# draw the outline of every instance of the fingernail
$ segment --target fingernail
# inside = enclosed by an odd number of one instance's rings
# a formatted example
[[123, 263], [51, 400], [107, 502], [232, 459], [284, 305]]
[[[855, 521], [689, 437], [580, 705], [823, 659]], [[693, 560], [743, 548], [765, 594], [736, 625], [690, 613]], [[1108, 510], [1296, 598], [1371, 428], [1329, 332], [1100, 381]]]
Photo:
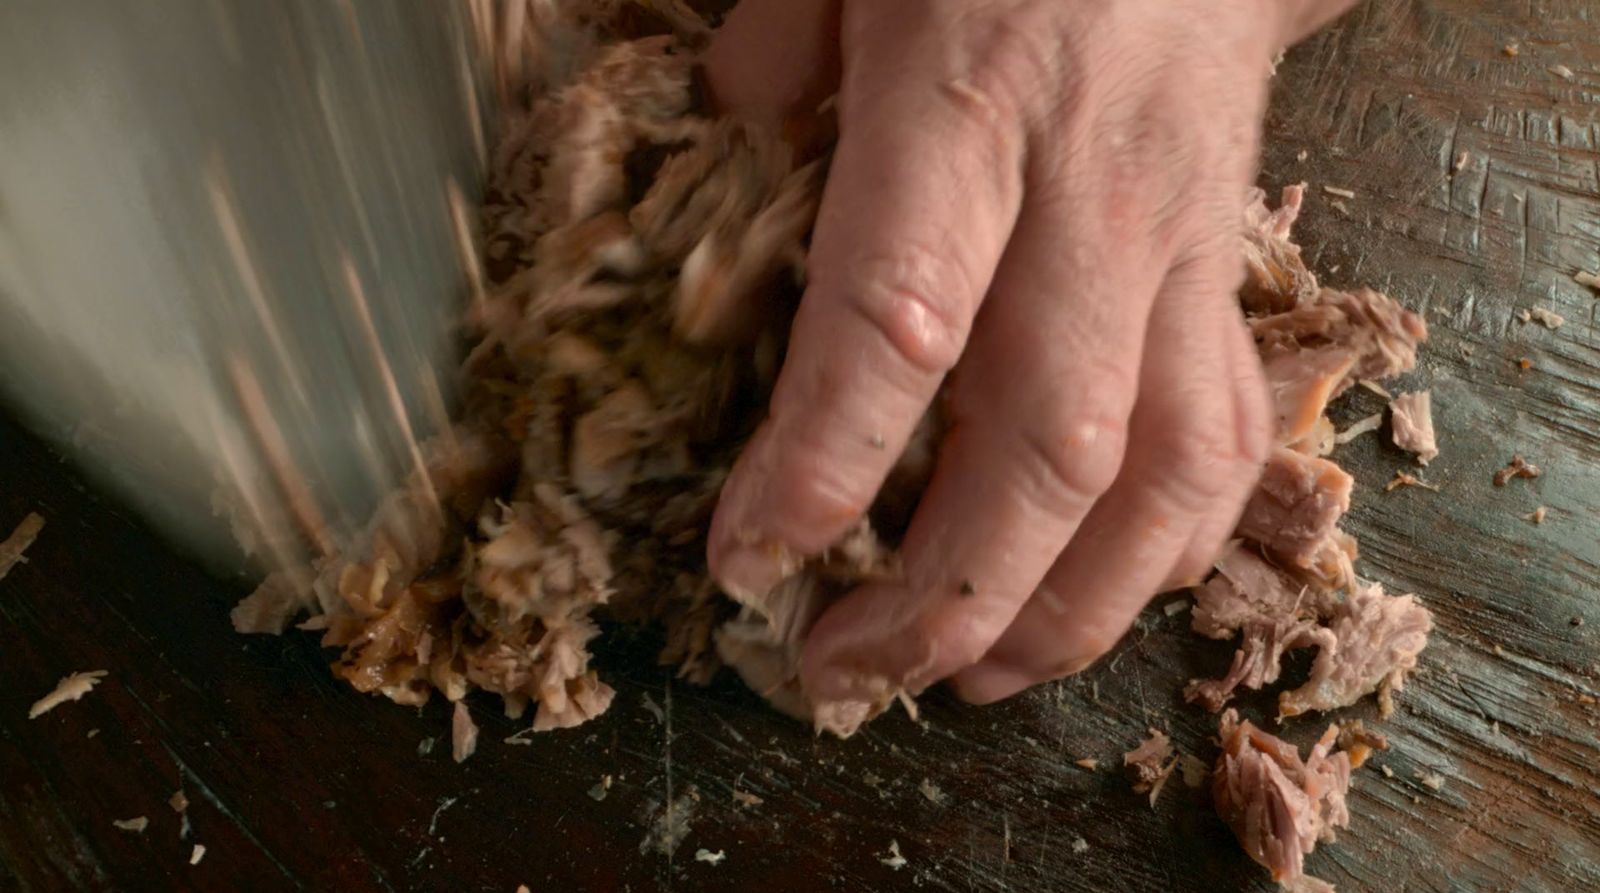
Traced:
[[798, 564], [788, 550], [777, 544], [741, 544], [732, 548], [719, 562], [718, 582], [736, 601], [747, 602], [764, 596], [795, 570]]
[[984, 705], [996, 702], [1012, 696], [1033, 685], [1034, 677], [1002, 664], [980, 663], [958, 674], [950, 682], [958, 697], [972, 704]]
[[993, 703], [1013, 696], [1035, 685], [1077, 674], [1091, 666], [1099, 659], [1097, 655], [1066, 660], [1045, 671], [1024, 669], [1011, 664], [995, 661], [984, 661], [957, 674], [950, 682], [961, 700], [980, 705]]

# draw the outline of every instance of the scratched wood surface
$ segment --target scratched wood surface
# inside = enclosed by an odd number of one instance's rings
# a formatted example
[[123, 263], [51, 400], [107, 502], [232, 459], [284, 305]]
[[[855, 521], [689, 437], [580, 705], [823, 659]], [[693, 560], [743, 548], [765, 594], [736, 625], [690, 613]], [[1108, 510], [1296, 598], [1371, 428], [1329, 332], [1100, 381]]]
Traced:
[[[891, 714], [849, 742], [814, 739], [725, 677], [706, 690], [680, 685], [652, 666], [653, 642], [617, 633], [601, 668], [620, 692], [612, 712], [580, 730], [503, 743], [518, 727], [473, 699], [484, 733], [479, 753], [462, 766], [450, 762], [445, 705], [410, 711], [358, 695], [330, 677], [312, 637], [246, 638], [232, 634], [225, 613], [243, 587], [211, 578], [84, 487], [40, 444], [0, 421], [0, 529], [37, 509], [48, 521], [27, 562], [0, 582], [0, 889], [337, 890], [828, 890], [1204, 891], [1269, 889], [1197, 792], [1175, 783], [1153, 811], [1115, 773], [1072, 764], [1089, 756], [1108, 766], [1151, 725], [1167, 727], [1185, 750], [1210, 758], [1212, 720], [1179, 703], [1181, 681], [1224, 668], [1228, 649], [1188, 635], [1185, 618], [1152, 611], [1109, 661], [1079, 677], [982, 711], [930, 696], [919, 723]], [[1354, 781], [1352, 828], [1310, 859], [1309, 870], [1351, 891], [1550, 891], [1600, 888], [1600, 587], [1600, 356], [1594, 296], [1570, 277], [1600, 264], [1600, 5], [1590, 0], [1391, 0], [1367, 6], [1284, 61], [1269, 122], [1263, 182], [1313, 184], [1302, 236], [1330, 284], [1376, 283], [1427, 316], [1435, 334], [1413, 384], [1433, 387], [1444, 454], [1426, 473], [1443, 491], [1380, 489], [1406, 459], [1371, 435], [1340, 449], [1360, 484], [1350, 527], [1361, 537], [1363, 572], [1424, 598], [1440, 626], [1387, 731], [1394, 747]], [[26, 707], [69, 671], [106, 668], [109, 680], [87, 698], [29, 722]], [[1489, 476], [1517, 451], [1543, 466], [1545, 476], [1495, 490]], [[1541, 306], [1567, 317], [1556, 331], [1517, 322], [1517, 311]], [[1347, 400], [1342, 421], [1378, 410], [1377, 398], [1360, 391]], [[166, 800], [180, 788], [189, 798], [187, 835]], [[1302, 720], [1285, 734], [1304, 743], [1321, 720]], [[674, 848], [660, 843], [668, 814], [683, 836]], [[149, 829], [132, 834], [111, 822], [144, 815]], [[1340, 211], [1322, 185], [1354, 190]], [[1550, 513], [1541, 527], [1521, 519], [1540, 504]], [[194, 843], [208, 848], [200, 865], [188, 865]], [[1369, 704], [1342, 715], [1375, 719]]]

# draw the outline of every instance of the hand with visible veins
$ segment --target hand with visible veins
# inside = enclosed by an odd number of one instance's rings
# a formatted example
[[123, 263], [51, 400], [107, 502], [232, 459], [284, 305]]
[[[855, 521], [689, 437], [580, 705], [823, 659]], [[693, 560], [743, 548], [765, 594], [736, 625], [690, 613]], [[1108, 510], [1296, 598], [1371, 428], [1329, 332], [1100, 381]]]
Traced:
[[1274, 55], [1351, 5], [1339, 0], [743, 0], [706, 54], [712, 90], [722, 107], [753, 118], [782, 119], [810, 109], [837, 89], [840, 136], [812, 241], [809, 278], [767, 420], [742, 454], [720, 498], [709, 547], [712, 572], [729, 592], [765, 593], [786, 572], [779, 555], [820, 553], [867, 510], [918, 421], [943, 387], [947, 425], [934, 474], [902, 543], [903, 581], [863, 585], [823, 613], [804, 643], [802, 682], [814, 701], [879, 698], [887, 686], [918, 690], [947, 678], [967, 700], [986, 703], [1085, 668], [1114, 645], [1152, 594], [1203, 574], [1230, 534], [1261, 468], [1273, 427], [1262, 372], [1235, 295], [1243, 274], [1240, 233]]

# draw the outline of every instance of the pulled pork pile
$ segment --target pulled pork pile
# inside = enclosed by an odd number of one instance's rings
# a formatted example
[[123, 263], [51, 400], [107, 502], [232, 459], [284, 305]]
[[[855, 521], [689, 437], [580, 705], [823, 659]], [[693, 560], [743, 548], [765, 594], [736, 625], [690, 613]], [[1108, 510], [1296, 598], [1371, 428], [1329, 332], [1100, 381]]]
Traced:
[[1220, 679], [1192, 681], [1184, 694], [1213, 712], [1221, 710], [1239, 686], [1254, 690], [1277, 681], [1285, 652], [1309, 646], [1319, 649], [1310, 682], [1279, 697], [1280, 716], [1343, 707], [1376, 690], [1385, 715], [1392, 711], [1390, 692], [1401, 688], [1432, 628], [1431, 614], [1410, 595], [1391, 596], [1353, 574], [1357, 543], [1338, 526], [1349, 506], [1354, 479], [1325, 457], [1335, 445], [1327, 404], [1354, 384], [1388, 377], [1414, 368], [1418, 343], [1427, 337], [1424, 321], [1382, 294], [1367, 289], [1345, 292], [1318, 286], [1289, 237], [1303, 198], [1303, 185], [1285, 188], [1280, 208], [1269, 212], [1259, 190], [1246, 215], [1247, 280], [1240, 298], [1259, 348], [1276, 408], [1276, 446], [1237, 527], [1238, 536], [1217, 562], [1217, 573], [1197, 590], [1191, 628], [1203, 635], [1224, 640], [1238, 633], [1241, 642], [1228, 673]]
[[[1184, 697], [1214, 712], [1222, 710], [1238, 688], [1259, 689], [1278, 680], [1286, 651], [1317, 648], [1309, 680], [1278, 697], [1279, 718], [1345, 707], [1376, 691], [1382, 716], [1393, 713], [1392, 692], [1400, 689], [1426, 643], [1433, 617], [1412, 595], [1395, 596], [1353, 574], [1357, 543], [1338, 526], [1349, 506], [1354, 479], [1325, 457], [1339, 441], [1325, 412], [1330, 401], [1355, 384], [1385, 378], [1412, 369], [1426, 329], [1422, 319], [1371, 289], [1348, 292], [1319, 287], [1289, 237], [1303, 198], [1303, 185], [1286, 188], [1279, 209], [1269, 212], [1259, 192], [1246, 213], [1247, 279], [1240, 298], [1260, 351], [1276, 410], [1276, 446], [1237, 527], [1238, 537], [1217, 561], [1215, 575], [1196, 589], [1191, 629], [1214, 639], [1240, 638], [1231, 666], [1223, 678], [1190, 681]], [[1345, 800], [1352, 770], [1375, 748], [1387, 747], [1382, 736], [1354, 725], [1344, 734], [1331, 725], [1304, 762], [1293, 747], [1227, 710], [1220, 718], [1221, 753], [1214, 770], [1214, 805], [1249, 854], [1290, 891], [1332, 891], [1331, 885], [1303, 874], [1303, 858], [1349, 820]], [[1425, 391], [1393, 404], [1395, 441], [1425, 464], [1436, 455], [1428, 397]], [[1336, 741], [1346, 752], [1329, 754]]]
[[691, 56], [675, 36], [660, 36], [602, 47], [574, 81], [512, 112], [493, 162], [484, 220], [489, 283], [468, 318], [479, 337], [466, 362], [466, 406], [456, 428], [427, 445], [427, 465], [381, 507], [361, 541], [308, 567], [275, 572], [233, 612], [240, 631], [278, 632], [303, 611], [326, 645], [343, 651], [333, 670], [357, 688], [415, 706], [436, 690], [456, 702], [474, 687], [500, 694], [513, 718], [535, 703], [534, 731], [574, 726], [606, 710], [613, 692], [588, 666], [597, 610], [626, 621], [661, 621], [669, 637], [662, 659], [692, 681], [705, 682], [724, 661], [778, 707], [844, 736], [891, 703], [810, 704], [796, 681], [799, 640], [827, 600], [873, 574], [893, 573], [891, 555], [865, 520], [832, 552], [802, 565], [774, 591], [737, 605], [714, 589], [703, 560], [709, 518], [726, 471], [766, 406], [800, 288], [807, 238], [820, 196], [825, 157], [807, 158], [775, 133], [699, 113]]

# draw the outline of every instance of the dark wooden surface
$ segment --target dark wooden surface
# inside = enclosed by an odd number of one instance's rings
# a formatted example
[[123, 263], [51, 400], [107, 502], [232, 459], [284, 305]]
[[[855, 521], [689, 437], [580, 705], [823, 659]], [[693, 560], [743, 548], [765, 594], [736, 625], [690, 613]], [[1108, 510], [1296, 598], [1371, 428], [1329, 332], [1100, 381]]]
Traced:
[[[919, 723], [891, 714], [849, 742], [815, 739], [724, 677], [707, 690], [678, 685], [652, 666], [652, 643], [617, 635], [601, 669], [620, 692], [611, 713], [582, 729], [502, 744], [517, 727], [474, 699], [484, 733], [479, 753], [462, 766], [450, 762], [446, 705], [406, 711], [336, 684], [310, 635], [249, 639], [231, 633], [225, 612], [243, 587], [211, 578], [84, 487], [40, 444], [0, 422], [0, 529], [37, 509], [48, 523], [25, 563], [0, 582], [0, 890], [117, 889], [203, 890], [699, 890], [1200, 891], [1269, 889], [1195, 792], [1174, 784], [1153, 812], [1116, 774], [1073, 766], [1082, 756], [1110, 765], [1153, 724], [1170, 728], [1184, 749], [1208, 756], [1212, 719], [1178, 702], [1182, 680], [1225, 667], [1227, 648], [1194, 640], [1179, 617], [1150, 612], [1111, 660], [1079, 677], [983, 711], [931, 696]], [[1352, 829], [1310, 859], [1309, 869], [1350, 891], [1600, 890], [1600, 648], [1600, 356], [1594, 296], [1570, 279], [1600, 264], [1600, 5], [1590, 0], [1391, 0], [1365, 7], [1285, 60], [1270, 120], [1264, 182], [1311, 181], [1303, 239], [1330, 284], [1376, 283], [1427, 316], [1435, 334], [1413, 383], [1433, 386], [1444, 454], [1426, 474], [1443, 492], [1380, 490], [1405, 458], [1370, 435], [1339, 451], [1360, 482], [1351, 528], [1361, 537], [1364, 573], [1420, 595], [1437, 614], [1439, 630], [1387, 731], [1394, 747], [1355, 779]], [[71, 670], [111, 671], [96, 692], [30, 723], [26, 708]], [[1495, 490], [1488, 479], [1516, 451], [1543, 466], [1545, 477]], [[689, 832], [670, 857], [650, 836], [669, 801]], [[1515, 322], [1516, 310], [1544, 306], [1568, 318], [1556, 332]], [[1360, 391], [1347, 400], [1345, 420], [1378, 410], [1378, 399]], [[188, 839], [166, 799], [181, 788], [190, 799]], [[1321, 185], [1354, 189], [1347, 216], [1333, 208]], [[1320, 730], [1316, 719], [1292, 722], [1286, 736], [1303, 742]], [[117, 830], [112, 820], [149, 816], [144, 834]], [[893, 840], [907, 863], [897, 870], [882, 862]], [[1540, 504], [1550, 508], [1543, 527], [1520, 519]], [[720, 865], [695, 860], [699, 848], [726, 854]], [[1546, 71], [1559, 63], [1577, 72], [1571, 83]], [[208, 847], [199, 866], [187, 865], [193, 843]], [[1369, 704], [1342, 715], [1374, 718]]]

